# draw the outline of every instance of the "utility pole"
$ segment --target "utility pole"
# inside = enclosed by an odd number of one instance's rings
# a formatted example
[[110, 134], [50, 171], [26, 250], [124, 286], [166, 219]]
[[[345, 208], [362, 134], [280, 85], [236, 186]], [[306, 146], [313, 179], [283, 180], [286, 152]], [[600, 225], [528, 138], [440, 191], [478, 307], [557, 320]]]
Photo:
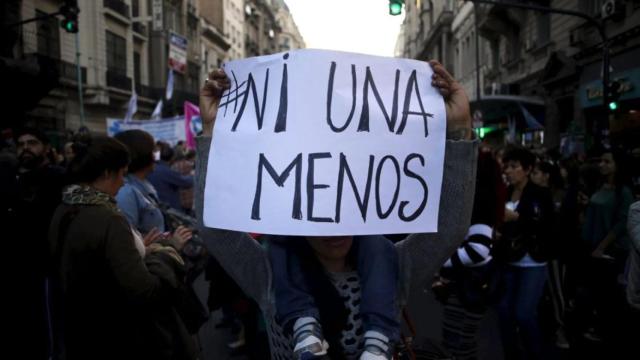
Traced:
[[78, 93], [79, 104], [80, 114], [80, 119], [81, 127], [85, 127], [85, 118], [83, 102], [83, 89], [82, 82], [83, 82], [81, 69], [80, 62], [80, 52], [79, 35], [76, 31], [75, 35], [76, 55], [76, 66]]
[[[610, 93], [610, 65], [609, 40], [607, 36], [603, 22], [585, 13], [576, 11], [549, 7], [534, 5], [526, 3], [519, 3], [507, 1], [493, 0], [469, 0], [477, 7], [478, 4], [487, 4], [536, 11], [546, 13], [550, 13], [578, 17], [585, 20], [597, 29], [602, 40], [602, 56], [603, 68], [602, 75], [603, 97], [603, 107], [606, 113], [609, 114], [609, 108], [608, 108]], [[602, 124], [598, 124], [598, 129], [596, 133], [597, 141], [601, 143], [601, 133], [603, 129]], [[477, 22], [477, 10], [476, 12], [476, 24]], [[607, 117], [607, 128], [608, 126], [608, 115]]]

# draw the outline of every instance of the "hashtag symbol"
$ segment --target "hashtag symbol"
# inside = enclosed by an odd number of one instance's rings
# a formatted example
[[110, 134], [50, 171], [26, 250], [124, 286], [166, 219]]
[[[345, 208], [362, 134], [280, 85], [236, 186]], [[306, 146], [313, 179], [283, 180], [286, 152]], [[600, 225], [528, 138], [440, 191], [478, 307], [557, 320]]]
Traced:
[[233, 77], [234, 83], [234, 87], [225, 92], [222, 97], [223, 99], [223, 103], [219, 105], [219, 108], [224, 107], [224, 112], [223, 116], [226, 117], [227, 109], [229, 104], [233, 103], [233, 111], [235, 115], [237, 108], [238, 99], [243, 97], [246, 93], [248, 91], [248, 87], [242, 89], [248, 81], [241, 82], [243, 83], [238, 84], [237, 78], [234, 72], [231, 71]]

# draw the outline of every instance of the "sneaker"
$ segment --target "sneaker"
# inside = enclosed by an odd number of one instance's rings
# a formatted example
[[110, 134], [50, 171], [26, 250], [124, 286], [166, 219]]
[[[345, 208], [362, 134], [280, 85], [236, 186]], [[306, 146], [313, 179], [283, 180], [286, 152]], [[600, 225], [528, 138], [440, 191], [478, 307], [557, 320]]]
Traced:
[[392, 348], [389, 342], [389, 338], [379, 332], [375, 331], [367, 331], [364, 336], [365, 342], [364, 349], [360, 356], [359, 360], [392, 360]]
[[317, 320], [311, 317], [303, 317], [296, 320], [293, 327], [295, 345], [294, 348], [294, 358], [298, 360], [307, 360], [320, 359], [327, 355], [327, 351], [329, 346], [323, 337], [321, 327]]
[[561, 349], [569, 349], [570, 345], [567, 339], [566, 334], [563, 328], [559, 328], [556, 333], [556, 347], [560, 348]]

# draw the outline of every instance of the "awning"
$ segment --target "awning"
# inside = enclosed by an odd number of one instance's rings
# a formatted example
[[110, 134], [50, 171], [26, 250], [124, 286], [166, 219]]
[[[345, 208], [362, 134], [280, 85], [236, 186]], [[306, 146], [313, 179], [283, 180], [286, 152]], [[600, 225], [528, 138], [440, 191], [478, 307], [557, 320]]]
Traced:
[[511, 95], [485, 95], [479, 101], [475, 100], [471, 102], [471, 110], [476, 116], [480, 114], [484, 126], [491, 124], [503, 124], [506, 128], [510, 120], [515, 122], [517, 128], [527, 130], [537, 130], [544, 129], [544, 124], [545, 108], [544, 101], [538, 97]]

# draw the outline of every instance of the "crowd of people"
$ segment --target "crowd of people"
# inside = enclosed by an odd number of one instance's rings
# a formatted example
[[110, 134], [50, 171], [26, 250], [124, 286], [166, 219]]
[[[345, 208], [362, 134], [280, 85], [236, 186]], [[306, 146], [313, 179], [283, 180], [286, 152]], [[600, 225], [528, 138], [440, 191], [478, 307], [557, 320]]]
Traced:
[[[4, 134], [0, 162], [0, 217], [6, 233], [11, 275], [7, 288], [11, 294], [4, 316], [15, 338], [5, 351], [30, 359], [198, 359], [200, 351], [195, 336], [211, 311], [223, 309], [223, 325], [229, 323], [252, 359], [276, 358], [319, 359], [328, 354], [332, 359], [390, 359], [399, 347], [409, 348], [398, 321], [412, 283], [431, 289], [443, 305], [442, 345], [458, 359], [478, 359], [478, 327], [489, 310], [496, 309], [505, 359], [544, 359], [549, 350], [543, 329], [552, 329], [556, 347], [571, 348], [581, 339], [622, 349], [632, 343], [634, 332], [624, 331], [620, 324], [640, 319], [640, 205], [630, 170], [639, 165], [631, 151], [603, 148], [565, 158], [556, 153], [511, 146], [497, 148], [471, 139], [468, 101], [462, 89], [438, 63], [432, 63], [435, 73], [433, 83], [446, 98], [448, 128], [460, 127], [447, 134], [443, 197], [437, 234], [412, 234], [401, 240], [396, 236], [290, 238], [242, 234], [206, 228], [201, 224], [204, 180], [217, 104], [229, 81], [222, 71], [210, 74], [201, 96], [204, 130], [195, 150], [162, 142], [141, 130], [127, 130], [111, 138], [79, 131], [56, 152], [45, 133], [32, 127]], [[211, 285], [206, 310], [194, 294], [193, 279], [203, 273]], [[468, 215], [472, 219], [468, 228], [458, 220]]]

